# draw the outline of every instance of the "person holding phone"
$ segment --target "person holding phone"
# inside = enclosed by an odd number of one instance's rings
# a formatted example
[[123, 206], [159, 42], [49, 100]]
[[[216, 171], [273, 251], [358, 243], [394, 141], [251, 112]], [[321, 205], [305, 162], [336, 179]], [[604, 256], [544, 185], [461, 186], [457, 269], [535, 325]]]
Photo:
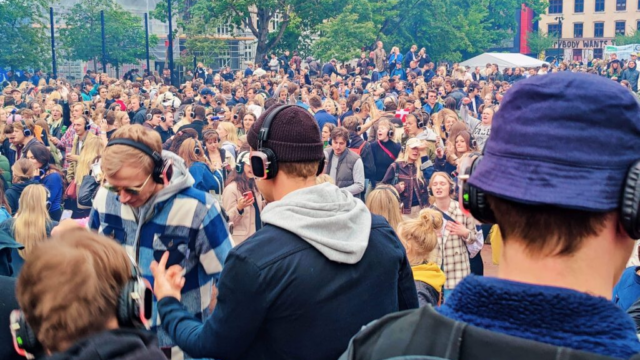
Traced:
[[232, 236], [236, 245], [241, 243], [257, 231], [262, 227], [262, 223], [260, 214], [265, 205], [264, 199], [258, 190], [256, 186], [250, 162], [249, 152], [241, 152], [238, 157], [235, 169], [230, 172], [223, 194], [222, 199], [223, 207], [229, 217], [229, 221], [233, 224]]
[[[93, 201], [93, 210], [89, 218], [88, 227], [119, 242], [139, 266], [143, 276], [153, 284], [153, 276], [149, 269], [152, 261], [159, 260], [165, 252], [169, 254], [168, 267], [178, 265], [184, 268], [185, 285], [180, 294], [185, 311], [203, 322], [209, 314], [208, 309], [211, 302], [213, 282], [222, 270], [228, 254], [233, 245], [226, 222], [214, 197], [193, 187], [194, 181], [182, 159], [174, 153], [162, 150], [160, 135], [155, 130], [147, 130], [140, 125], [124, 126], [115, 132], [104, 150], [101, 165], [104, 180]], [[182, 350], [176, 346], [164, 331], [158, 328], [157, 318], [153, 317], [152, 329], [157, 330], [160, 346], [179, 358], [183, 358]]]

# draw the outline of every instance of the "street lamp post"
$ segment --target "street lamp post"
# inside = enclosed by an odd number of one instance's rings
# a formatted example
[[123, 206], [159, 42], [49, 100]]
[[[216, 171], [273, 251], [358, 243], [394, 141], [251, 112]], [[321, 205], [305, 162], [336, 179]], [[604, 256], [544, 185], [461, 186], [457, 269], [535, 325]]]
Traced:
[[557, 35], [558, 41], [557, 39], [558, 53], [558, 60], [560, 60], [560, 57], [562, 54], [560, 42], [562, 33], [562, 21], [564, 20], [563, 16], [559, 16], [561, 17], [556, 17], [555, 20], [558, 21], [558, 28]]

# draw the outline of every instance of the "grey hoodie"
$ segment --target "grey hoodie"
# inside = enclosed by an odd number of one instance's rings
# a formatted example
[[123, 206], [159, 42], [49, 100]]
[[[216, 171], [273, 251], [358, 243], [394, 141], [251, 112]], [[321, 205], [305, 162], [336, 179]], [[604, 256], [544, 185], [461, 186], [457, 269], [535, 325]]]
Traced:
[[329, 183], [318, 185], [298, 190], [287, 195], [279, 201], [269, 203], [264, 209], [261, 215], [263, 222], [289, 231], [297, 235], [314, 247], [330, 260], [335, 262], [351, 264], [357, 263], [361, 260], [368, 245], [371, 228], [371, 214], [363, 202], [353, 197], [349, 192]]

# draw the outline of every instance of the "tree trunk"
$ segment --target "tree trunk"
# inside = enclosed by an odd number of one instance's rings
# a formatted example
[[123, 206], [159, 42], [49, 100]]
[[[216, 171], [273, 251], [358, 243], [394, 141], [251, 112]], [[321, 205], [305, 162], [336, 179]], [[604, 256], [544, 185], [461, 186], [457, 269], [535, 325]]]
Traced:
[[116, 74], [116, 78], [119, 79], [120, 77], [119, 69], [120, 71], [119, 65], [115, 65]]
[[94, 73], [97, 73], [97, 57], [94, 57], [93, 60], [94, 69]]

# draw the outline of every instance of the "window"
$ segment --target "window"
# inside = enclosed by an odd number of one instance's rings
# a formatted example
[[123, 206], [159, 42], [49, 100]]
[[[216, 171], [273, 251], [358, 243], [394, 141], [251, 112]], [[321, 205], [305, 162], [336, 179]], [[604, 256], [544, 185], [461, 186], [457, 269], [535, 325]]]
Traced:
[[563, 0], [550, 0], [549, 4], [549, 14], [559, 14], [563, 12]]
[[574, 62], [575, 61], [582, 61], [582, 49], [573, 49], [573, 53], [572, 53]]
[[625, 11], [626, 9], [626, 0], [616, 0], [616, 11]]
[[583, 24], [581, 23], [574, 23], [574, 38], [582, 38], [583, 36]]
[[615, 34], [618, 35], [625, 35], [625, 21], [616, 21], [615, 24]]
[[605, 36], [604, 35], [604, 23], [602, 22], [598, 22], [594, 23], [594, 37], [596, 38]]
[[638, 10], [640, 10], [640, 0], [638, 2]]
[[577, 13], [583, 13], [584, 11], [584, 0], [575, 0], [574, 5], [574, 12]]
[[229, 36], [231, 31], [228, 25], [220, 25], [218, 26], [217, 27], [217, 35], [224, 36]]
[[640, 19], [638, 22], [637, 20], [637, 25], [636, 29], [639, 30], [640, 30]]
[[603, 12], [605, 9], [605, 0], [595, 0], [595, 11], [598, 12]]
[[556, 23], [557, 24], [548, 24], [548, 36], [550, 37], [557, 38], [559, 35], [561, 38], [561, 29], [560, 25]]
[[602, 59], [603, 57], [603, 49], [601, 48], [596, 48], [598, 49], [594, 49], [593, 56], [594, 58], [598, 59]]

